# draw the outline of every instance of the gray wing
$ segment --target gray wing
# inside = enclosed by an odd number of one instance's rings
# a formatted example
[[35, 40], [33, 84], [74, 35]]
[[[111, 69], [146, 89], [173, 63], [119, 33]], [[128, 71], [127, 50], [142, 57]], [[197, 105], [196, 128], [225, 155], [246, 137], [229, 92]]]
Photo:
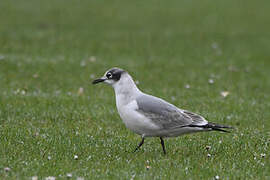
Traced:
[[182, 110], [167, 102], [159, 98], [152, 96], [144, 94], [135, 99], [136, 100], [138, 105], [138, 109], [137, 111], [141, 113], [145, 116], [150, 119], [157, 125], [161, 128], [166, 129], [172, 129], [191, 126], [193, 125], [197, 125], [206, 124], [207, 122], [203, 117], [191, 112], [184, 110]]
[[184, 113], [189, 116], [192, 120], [193, 121], [191, 125], [196, 125], [194, 126], [199, 125], [204, 125], [208, 123], [207, 119], [206, 121], [205, 118], [199, 115], [189, 111], [185, 110], [183, 110], [183, 114]]
[[152, 96], [144, 94], [135, 99], [136, 100], [138, 105], [138, 109], [137, 111], [141, 113], [145, 116], [150, 119], [157, 125], [161, 128], [166, 129], [172, 129], [176, 128], [189, 126], [195, 122], [192, 118], [198, 119], [198, 115], [193, 114], [189, 113], [185, 113], [185, 111], [180, 109], [169, 103], [159, 98]]

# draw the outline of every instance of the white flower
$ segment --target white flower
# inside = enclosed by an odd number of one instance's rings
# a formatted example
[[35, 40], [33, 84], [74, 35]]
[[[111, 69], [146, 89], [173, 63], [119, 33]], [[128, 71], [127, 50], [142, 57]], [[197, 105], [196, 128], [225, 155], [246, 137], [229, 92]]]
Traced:
[[5, 56], [1, 55], [0, 56], [0, 60], [4, 60], [5, 58]]
[[91, 74], [90, 77], [92, 79], [96, 78], [95, 77], [95, 74]]
[[213, 84], [214, 82], [214, 80], [213, 79], [209, 79], [208, 82], [209, 84]]
[[189, 83], [188, 85], [187, 83], [185, 86], [186, 89], [189, 89], [190, 87]]
[[82, 95], [84, 92], [84, 88], [82, 87], [81, 86], [78, 90], [78, 95]]
[[215, 42], [213, 43], [211, 44], [213, 45], [211, 45], [213, 49], [217, 49], [218, 48], [218, 44]]
[[82, 67], [86, 66], [86, 62], [85, 61], [81, 61], [80, 64], [81, 68]]
[[90, 62], [95, 62], [96, 61], [96, 57], [95, 56], [91, 56], [89, 59]]
[[21, 92], [21, 95], [25, 95], [26, 93], [25, 89], [24, 91], [23, 89]]
[[219, 94], [222, 94], [220, 95], [224, 97], [224, 98], [228, 96], [230, 93], [227, 91], [223, 91]]
[[46, 177], [45, 180], [55, 180], [56, 178], [52, 176], [48, 176], [50, 177]]
[[33, 180], [38, 180], [38, 177], [36, 176], [34, 176], [30, 179]]

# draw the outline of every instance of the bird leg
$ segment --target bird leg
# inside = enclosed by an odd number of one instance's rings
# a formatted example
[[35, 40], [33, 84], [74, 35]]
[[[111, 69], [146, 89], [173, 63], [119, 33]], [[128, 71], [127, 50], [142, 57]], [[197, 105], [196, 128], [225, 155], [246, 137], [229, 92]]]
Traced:
[[161, 137], [160, 136], [161, 143], [163, 150], [164, 154], [166, 154], [166, 152], [163, 138]]
[[142, 137], [142, 141], [140, 143], [136, 148], [134, 151], [135, 152], [143, 145], [144, 141], [144, 137]]

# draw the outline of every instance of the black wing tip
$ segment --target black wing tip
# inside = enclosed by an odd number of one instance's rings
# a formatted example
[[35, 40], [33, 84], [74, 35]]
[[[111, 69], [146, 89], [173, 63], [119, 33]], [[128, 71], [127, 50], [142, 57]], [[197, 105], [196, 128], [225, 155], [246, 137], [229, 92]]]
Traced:
[[234, 127], [225, 125], [215, 124], [217, 123], [208, 122], [208, 124], [207, 125], [211, 127], [221, 128], [225, 128], [234, 129]]
[[231, 133], [231, 131], [229, 131], [219, 128], [210, 128], [214, 131], [219, 131], [227, 133]]
[[232, 126], [222, 125], [214, 123], [209, 122], [206, 126], [209, 128], [210, 128], [215, 131], [219, 131], [228, 133], [232, 133], [230, 131], [226, 130], [224, 130], [224, 128], [227, 129], [233, 129], [233, 127]]
[[214, 123], [208, 122], [208, 124], [202, 125], [190, 125], [190, 127], [198, 127], [207, 129], [215, 131], [219, 131], [229, 133], [231, 132], [227, 130], [224, 130], [224, 128], [227, 129], [234, 129], [234, 127], [230, 126], [221, 125]]

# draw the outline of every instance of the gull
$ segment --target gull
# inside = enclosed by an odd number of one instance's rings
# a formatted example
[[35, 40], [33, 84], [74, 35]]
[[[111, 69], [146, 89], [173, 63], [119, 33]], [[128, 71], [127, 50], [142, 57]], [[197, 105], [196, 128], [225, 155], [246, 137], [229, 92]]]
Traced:
[[171, 104], [160, 98], [144, 93], [137, 88], [136, 84], [128, 72], [122, 69], [114, 67], [105, 72], [104, 76], [91, 82], [95, 84], [103, 82], [110, 85], [114, 88], [117, 110], [126, 127], [135, 133], [140, 135], [142, 139], [138, 146], [136, 147], [135, 152], [142, 146], [146, 137], [159, 137], [164, 154], [166, 154], [165, 146], [163, 138], [174, 137], [191, 133], [207, 131], [215, 131], [230, 132], [223, 129], [232, 127], [209, 122], [203, 117], [187, 110], [181, 109]]

